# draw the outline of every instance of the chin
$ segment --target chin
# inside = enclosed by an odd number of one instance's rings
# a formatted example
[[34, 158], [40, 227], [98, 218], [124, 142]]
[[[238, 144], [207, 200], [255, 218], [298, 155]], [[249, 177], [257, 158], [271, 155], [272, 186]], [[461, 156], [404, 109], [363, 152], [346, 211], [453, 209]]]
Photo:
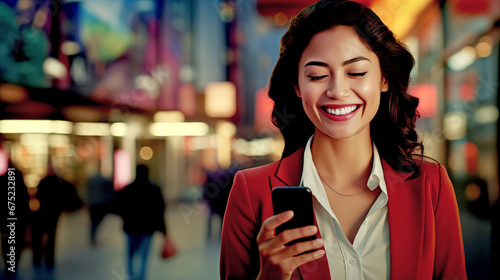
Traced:
[[334, 131], [329, 130], [331, 131], [322, 130], [321, 133], [333, 139], [335, 139], [340, 140], [349, 138], [355, 135], [355, 132], [351, 131], [338, 130]]

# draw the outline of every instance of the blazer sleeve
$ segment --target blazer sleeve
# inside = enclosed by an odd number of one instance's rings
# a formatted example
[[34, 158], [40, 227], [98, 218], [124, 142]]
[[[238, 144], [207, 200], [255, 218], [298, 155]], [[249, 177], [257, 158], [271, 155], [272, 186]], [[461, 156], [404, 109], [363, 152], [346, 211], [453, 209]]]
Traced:
[[259, 271], [259, 261], [258, 248], [256, 238], [260, 228], [257, 224], [257, 217], [251, 199], [246, 178], [243, 172], [236, 173], [233, 185], [229, 197], [223, 224], [221, 247], [220, 272], [221, 279], [255, 279]]
[[435, 243], [436, 248], [435, 250], [434, 279], [467, 279], [465, 268], [465, 260], [462, 234], [456, 199], [453, 187], [445, 168], [440, 164], [439, 175], [439, 188], [438, 199], [435, 208], [435, 234], [436, 238]]

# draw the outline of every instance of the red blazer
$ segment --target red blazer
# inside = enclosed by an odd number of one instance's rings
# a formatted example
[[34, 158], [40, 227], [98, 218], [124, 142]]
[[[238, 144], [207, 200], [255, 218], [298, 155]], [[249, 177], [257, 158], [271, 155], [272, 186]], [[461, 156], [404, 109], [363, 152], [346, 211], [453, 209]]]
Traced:
[[[464, 249], [457, 205], [453, 187], [443, 166], [433, 163], [423, 162], [421, 166], [421, 175], [413, 179], [408, 178], [410, 174], [395, 171], [382, 159], [384, 173], [388, 194], [388, 215], [390, 238], [390, 279], [466, 279]], [[241, 171], [236, 174], [234, 183], [229, 199], [223, 225], [220, 270], [221, 279], [255, 279], [259, 272], [260, 262], [256, 238], [262, 224], [267, 218], [273, 215], [271, 192], [275, 186], [297, 186], [300, 182], [303, 164], [303, 149], [300, 149], [290, 156], [278, 162], [264, 166]], [[303, 279], [331, 279], [326, 254], [323, 258], [299, 267]], [[291, 279], [301, 279], [296, 269]]]

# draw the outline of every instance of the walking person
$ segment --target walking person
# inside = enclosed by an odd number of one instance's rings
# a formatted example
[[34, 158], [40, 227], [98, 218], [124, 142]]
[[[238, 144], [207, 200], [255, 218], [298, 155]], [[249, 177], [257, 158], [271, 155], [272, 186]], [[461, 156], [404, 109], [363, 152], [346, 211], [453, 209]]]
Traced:
[[111, 209], [111, 203], [114, 193], [113, 185], [111, 179], [104, 177], [98, 170], [94, 175], [90, 177], [87, 184], [88, 186], [88, 199], [90, 216], [91, 224], [90, 235], [90, 239], [92, 246], [96, 245], [96, 235], [98, 227], [106, 215], [110, 213]]
[[26, 229], [29, 222], [29, 195], [23, 179], [23, 174], [15, 167], [9, 158], [6, 170], [0, 170], [0, 204], [2, 208], [0, 211], [0, 228], [1, 240], [2, 256], [4, 267], [4, 279], [17, 279], [19, 269], [18, 266], [22, 252], [25, 247], [25, 239]]
[[56, 233], [58, 221], [61, 214], [64, 211], [70, 212], [79, 209], [83, 204], [75, 189], [74, 185], [65, 180], [56, 173], [53, 166], [49, 164], [47, 176], [40, 181], [37, 188], [36, 198], [39, 203], [39, 209], [33, 209], [31, 215], [32, 242], [33, 256], [33, 264], [37, 271], [41, 270], [44, 259], [49, 275], [53, 274], [55, 263], [55, 253]]
[[130, 184], [126, 186], [115, 194], [113, 201], [115, 214], [116, 213], [123, 218], [123, 229], [127, 237], [127, 263], [129, 280], [145, 280], [146, 276], [148, 257], [154, 231], [159, 231], [166, 237], [166, 229], [164, 217], [165, 208], [165, 204], [162, 193], [160, 188], [149, 181], [149, 168], [145, 165], [138, 165], [136, 168], [136, 179]]

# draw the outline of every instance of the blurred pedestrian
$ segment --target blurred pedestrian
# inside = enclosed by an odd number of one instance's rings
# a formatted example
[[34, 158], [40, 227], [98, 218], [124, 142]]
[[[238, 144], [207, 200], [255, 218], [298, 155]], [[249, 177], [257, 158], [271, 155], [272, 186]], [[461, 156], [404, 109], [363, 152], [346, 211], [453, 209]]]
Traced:
[[55, 248], [56, 230], [59, 217], [63, 211], [73, 211], [79, 209], [83, 204], [76, 191], [74, 186], [56, 174], [52, 166], [49, 165], [47, 176], [40, 181], [37, 190], [36, 197], [39, 203], [39, 209], [32, 209], [32, 236], [33, 264], [37, 270], [41, 268], [42, 259], [44, 259], [49, 272], [53, 271], [55, 263]]
[[0, 216], [0, 225], [2, 253], [3, 261], [4, 259], [5, 278], [1, 279], [16, 279], [20, 257], [25, 245], [25, 233], [28, 222], [29, 206], [29, 195], [21, 172], [15, 168], [11, 161], [9, 161], [8, 169], [4, 170], [0, 170], [0, 182], [1, 186], [0, 197], [0, 203], [1, 207]]
[[111, 203], [114, 193], [113, 185], [111, 180], [103, 176], [100, 172], [96, 172], [93, 176], [90, 177], [87, 184], [88, 186], [88, 198], [90, 217], [91, 223], [90, 236], [91, 244], [94, 245], [96, 244], [96, 235], [97, 229], [99, 225], [107, 214], [111, 212]]
[[227, 169], [220, 168], [215, 170], [206, 170], [206, 179], [203, 188], [203, 197], [210, 209], [210, 212], [208, 220], [207, 236], [210, 237], [212, 232], [212, 219], [215, 215], [221, 218], [221, 228], [222, 226], [222, 221], [224, 217], [227, 202], [231, 188], [233, 184], [235, 173], [241, 169], [241, 167], [237, 162], [233, 162]]
[[491, 230], [491, 266], [490, 279], [500, 279], [500, 265], [499, 267], [500, 261], [500, 200], [497, 200], [492, 209], [491, 220], [491, 225], [492, 229]]
[[162, 193], [159, 187], [149, 181], [149, 168], [145, 165], [138, 165], [136, 168], [136, 178], [133, 182], [117, 192], [113, 200], [115, 213], [121, 216], [123, 220], [123, 229], [126, 234], [128, 247], [127, 256], [128, 275], [129, 279], [140, 280], [146, 279], [146, 274], [147, 264], [151, 241], [154, 232], [159, 231], [166, 237], [166, 230], [164, 216], [165, 208], [165, 204]]

